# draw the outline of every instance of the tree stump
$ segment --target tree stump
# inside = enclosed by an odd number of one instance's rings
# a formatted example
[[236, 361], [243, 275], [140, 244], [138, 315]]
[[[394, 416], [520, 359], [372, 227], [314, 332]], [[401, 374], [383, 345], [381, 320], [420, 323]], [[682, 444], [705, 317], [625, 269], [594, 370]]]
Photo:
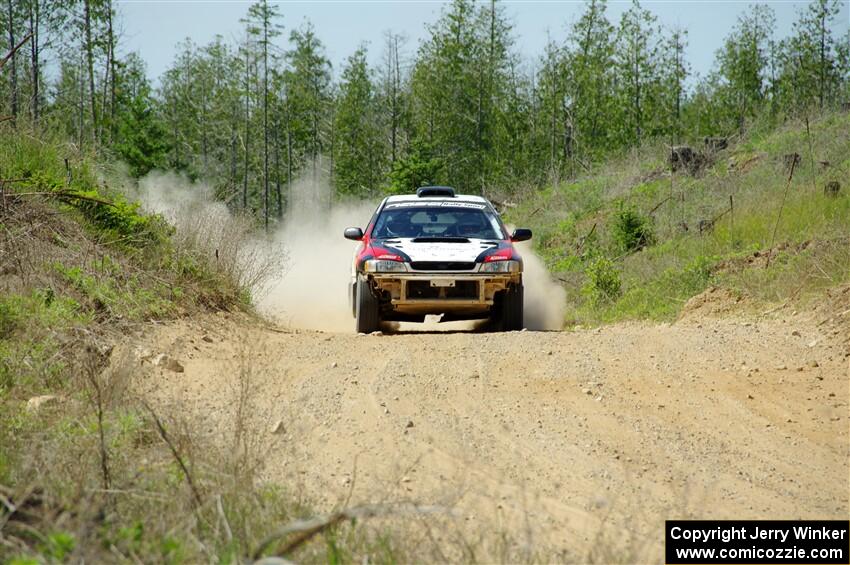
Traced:
[[671, 148], [671, 153], [669, 159], [669, 164], [674, 172], [683, 169], [690, 169], [696, 158], [697, 153], [690, 146], [675, 146]]
[[712, 137], [708, 136], [704, 138], [704, 145], [706, 150], [711, 151], [717, 151], [725, 149], [728, 147], [728, 142], [727, 138], [723, 137]]
[[840, 192], [841, 187], [839, 181], [829, 181], [824, 187], [824, 194], [829, 197], [838, 197]]

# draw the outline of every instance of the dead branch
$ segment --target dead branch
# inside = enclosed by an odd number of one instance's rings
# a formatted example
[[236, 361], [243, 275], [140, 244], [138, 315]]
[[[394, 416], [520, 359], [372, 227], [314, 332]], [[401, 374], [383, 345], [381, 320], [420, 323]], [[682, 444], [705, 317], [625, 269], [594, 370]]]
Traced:
[[32, 38], [33, 34], [31, 33], [26, 36], [15, 46], [12, 49], [0, 62], [0, 69], [2, 69], [5, 65], [14, 55], [28, 40]]
[[674, 198], [674, 195], [670, 195], [663, 199], [651, 209], [648, 213], [649, 217], [650, 216], [655, 212], [665, 203], [669, 201]]
[[233, 537], [232, 530], [223, 507], [221, 495], [216, 495], [216, 508], [220, 518], [223, 523], [224, 528], [226, 535], [228, 543], [233, 542]]
[[[93, 197], [81, 195], [76, 193], [65, 191], [41, 191], [37, 192], [13, 193], [10, 196], [48, 196], [63, 199], [76, 200], [80, 200], [92, 202], [107, 206], [116, 207], [116, 204], [105, 200]], [[21, 182], [21, 180], [13, 181], [5, 180], [1, 182]]]
[[86, 367], [86, 375], [94, 394], [92, 401], [96, 413], [99, 442], [99, 448], [102, 480], [104, 492], [111, 490], [111, 476], [109, 466], [109, 456], [106, 444], [104, 425], [105, 400], [101, 384], [97, 374], [97, 370], [93, 361], [89, 361], [89, 366]]
[[343, 510], [327, 515], [304, 520], [297, 520], [286, 525], [268, 535], [257, 547], [250, 557], [254, 560], [259, 560], [266, 551], [280, 539], [291, 534], [298, 534], [290, 541], [272, 553], [276, 556], [281, 556], [291, 552], [298, 548], [315, 536], [341, 523], [349, 520], [401, 514], [423, 514], [442, 513], [447, 511], [444, 507], [407, 505], [364, 505]]
[[786, 184], [781, 203], [773, 230], [770, 245], [765, 263], [765, 270], [769, 267], [771, 258], [773, 253], [773, 248], [775, 241], [776, 234], [790, 186], [795, 170], [796, 164], [796, 160], [793, 160], [790, 169], [789, 175]]
[[41, 511], [45, 508], [46, 504], [41, 490], [37, 487], [29, 487], [17, 497], [12, 489], [0, 484], [0, 499], [6, 510], [0, 514], [0, 532], [3, 532], [7, 525], [13, 521], [18, 528], [25, 526], [35, 518], [36, 512]]
[[154, 421], [159, 435], [169, 448], [173, 457], [182, 471], [192, 494], [196, 509], [202, 507], [202, 500], [198, 490], [195, 485], [193, 478], [183, 458], [169, 436], [161, 420], [149, 404], [143, 401], [142, 404], [150, 414]]
[[587, 234], [581, 238], [580, 242], [576, 251], [576, 254], [579, 255], [583, 250], [584, 245], [594, 232], [597, 226], [595, 222]]
[[10, 115], [8, 116], [0, 116], [0, 123], [7, 121], [10, 121], [15, 119], [15, 117]]

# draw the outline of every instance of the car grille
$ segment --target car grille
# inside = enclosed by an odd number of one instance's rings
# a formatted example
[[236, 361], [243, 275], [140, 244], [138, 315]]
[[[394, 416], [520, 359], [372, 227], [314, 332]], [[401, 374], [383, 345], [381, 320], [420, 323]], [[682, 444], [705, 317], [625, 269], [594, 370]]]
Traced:
[[[479, 287], [477, 281], [455, 281], [455, 287], [432, 287], [429, 281], [408, 281], [407, 286], [406, 295], [407, 299], [477, 299], [479, 296]], [[441, 297], [441, 290], [443, 294]]]
[[460, 262], [438, 261], [415, 261], [410, 263], [410, 265], [413, 270], [429, 271], [468, 271], [474, 269], [476, 263], [472, 262]]

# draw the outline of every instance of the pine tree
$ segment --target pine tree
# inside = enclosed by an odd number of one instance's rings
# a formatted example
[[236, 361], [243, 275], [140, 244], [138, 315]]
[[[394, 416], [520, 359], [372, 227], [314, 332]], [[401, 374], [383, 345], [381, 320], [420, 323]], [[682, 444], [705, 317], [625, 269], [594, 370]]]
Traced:
[[591, 155], [601, 150], [609, 149], [612, 141], [614, 99], [614, 29], [606, 16], [606, 0], [591, 0], [579, 20], [572, 26], [568, 39], [567, 53], [564, 64], [568, 72], [567, 78], [569, 105], [574, 125], [574, 142], [586, 153]]
[[308, 23], [300, 29], [293, 30], [290, 35], [291, 49], [285, 54], [290, 66], [284, 74], [284, 78], [289, 116], [288, 127], [294, 154], [291, 161], [297, 160], [296, 170], [306, 162], [311, 163], [313, 178], [317, 179], [320, 163], [320, 158], [325, 149], [326, 133], [324, 126], [324, 119], [330, 103], [331, 65], [324, 53], [324, 46], [318, 38], [312, 25]]
[[768, 67], [769, 41], [772, 36], [775, 23], [774, 11], [767, 5], [754, 5], [749, 11], [741, 16], [732, 32], [726, 39], [723, 47], [717, 55], [719, 75], [724, 82], [723, 88], [717, 93], [727, 116], [733, 120], [737, 128], [742, 131], [746, 120], [757, 115], [763, 106], [768, 86], [766, 71]]
[[383, 150], [378, 127], [378, 108], [367, 61], [367, 52], [365, 46], [361, 46], [348, 60], [342, 72], [339, 96], [336, 105], [334, 130], [339, 139], [335, 146], [335, 172], [334, 179], [336, 188], [339, 193], [361, 196], [373, 195], [384, 171]]
[[118, 120], [116, 127], [116, 140], [113, 147], [130, 168], [130, 173], [137, 178], [147, 174], [151, 169], [164, 167], [168, 148], [166, 143], [165, 127], [155, 109], [155, 104], [145, 72], [145, 67], [138, 55], [131, 53], [123, 64], [121, 76], [116, 78], [116, 113]]
[[677, 27], [672, 30], [664, 42], [662, 48], [661, 78], [662, 82], [662, 104], [665, 117], [661, 120], [666, 132], [673, 136], [676, 143], [682, 131], [683, 106], [685, 102], [686, 88], [685, 82], [690, 74], [690, 70], [684, 53], [687, 46], [687, 30]]
[[794, 26], [794, 34], [784, 43], [783, 64], [783, 77], [786, 92], [790, 92], [790, 104], [799, 108], [804, 108], [815, 104], [821, 109], [836, 98], [841, 79], [837, 60], [836, 41], [831, 32], [831, 28], [840, 8], [839, 0], [813, 0], [800, 15]]
[[546, 167], [553, 182], [557, 182], [563, 174], [568, 159], [572, 154], [572, 125], [568, 109], [565, 79], [567, 75], [563, 65], [564, 52], [551, 38], [545, 46], [544, 54], [539, 63], [535, 93], [538, 103], [537, 122], [543, 125], [540, 129], [545, 139], [542, 144], [547, 148], [546, 153], [548, 158]]
[[254, 37], [261, 52], [261, 57], [263, 72], [262, 80], [263, 134], [263, 208], [264, 226], [268, 231], [270, 210], [269, 187], [269, 87], [270, 68], [269, 70], [271, 42], [274, 38], [280, 35], [282, 27], [275, 22], [280, 18], [279, 7], [275, 5], [269, 5], [267, 0], [262, 0], [249, 7], [248, 16], [244, 21], [247, 25], [247, 32]]
[[655, 16], [641, 6], [638, 0], [633, 0], [631, 8], [623, 13], [618, 31], [615, 57], [617, 66], [618, 80], [620, 137], [621, 143], [629, 145], [639, 145], [648, 129], [651, 136], [662, 130], [658, 127], [660, 115], [658, 95], [660, 95], [659, 56], [659, 39], [660, 31]]

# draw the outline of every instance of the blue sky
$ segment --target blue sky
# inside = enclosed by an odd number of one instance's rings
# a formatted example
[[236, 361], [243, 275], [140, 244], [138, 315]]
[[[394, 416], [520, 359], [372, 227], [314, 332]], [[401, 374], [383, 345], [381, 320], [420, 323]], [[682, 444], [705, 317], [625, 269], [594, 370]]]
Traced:
[[[380, 61], [383, 34], [387, 30], [404, 34], [408, 39], [405, 51], [411, 56], [427, 33], [426, 25], [439, 17], [444, 2], [436, 0], [326, 0], [322, 1], [278, 1], [283, 16], [284, 34], [276, 40], [283, 49], [290, 29], [301, 26], [307, 19], [313, 23], [336, 73], [361, 42], [368, 42], [371, 62]], [[208, 43], [217, 33], [234, 41], [243, 34], [239, 20], [247, 11], [250, 1], [218, 0], [117, 0], [124, 33], [124, 50], [139, 52], [148, 65], [149, 76], [159, 77], [172, 61], [176, 44], [188, 37], [198, 44]], [[717, 0], [669, 0], [665, 1], [646, 1], [642, 4], [657, 15], [664, 27], [681, 26], [689, 31], [688, 59], [694, 71], [703, 75], [710, 70], [716, 51], [742, 11], [746, 9], [751, 2]], [[568, 26], [578, 18], [583, 8], [583, 2], [576, 0], [515, 0], [502, 2], [513, 25], [516, 49], [529, 62], [541, 54], [548, 35], [559, 42], [566, 37]], [[805, 7], [806, 2], [786, 1], [766, 1], [776, 12], [777, 36], [789, 34], [798, 12]], [[630, 4], [630, 0], [609, 1], [609, 17], [614, 23]], [[837, 30], [846, 30], [850, 22], [848, 2], [844, 0]]]

